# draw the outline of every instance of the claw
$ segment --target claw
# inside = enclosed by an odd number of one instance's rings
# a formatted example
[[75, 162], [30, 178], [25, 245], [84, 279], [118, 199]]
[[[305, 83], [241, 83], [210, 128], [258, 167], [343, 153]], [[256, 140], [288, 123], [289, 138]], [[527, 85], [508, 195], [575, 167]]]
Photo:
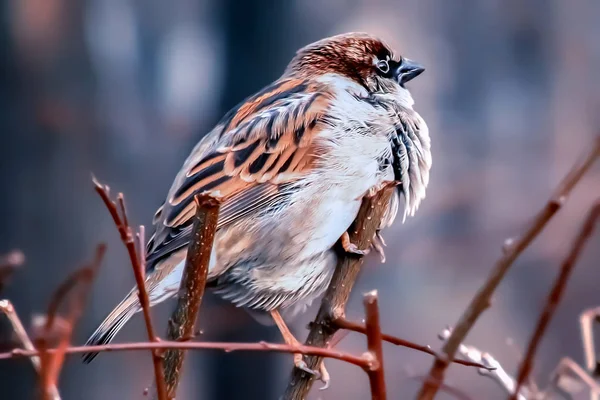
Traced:
[[313, 370], [308, 367], [306, 363], [303, 359], [303, 355], [299, 353], [295, 354], [294, 355], [294, 363], [295, 367], [307, 373], [315, 376], [320, 378], [321, 374], [317, 371]]
[[354, 254], [361, 255], [365, 255], [369, 253], [370, 249], [363, 250], [359, 249], [358, 248], [354, 243], [351, 243], [348, 232], [344, 232], [344, 233], [341, 238], [341, 243], [344, 250], [349, 253]]
[[384, 263], [386, 262], [386, 258], [384, 250], [384, 246], [386, 246], [386, 244], [384, 240], [379, 231], [378, 230], [373, 238], [371, 245], [380, 256], [381, 262]]
[[376, 234], [376, 238], [377, 238], [383, 247], [387, 246], [387, 245], [385, 241], [383, 236], [382, 235], [380, 230], [377, 230], [375, 236]]
[[320, 390], [325, 390], [329, 387], [330, 381], [330, 376], [325, 366], [325, 364], [324, 360], [322, 360], [319, 367], [319, 371], [320, 375], [319, 380], [321, 380], [324, 384], [325, 385], [318, 389]]

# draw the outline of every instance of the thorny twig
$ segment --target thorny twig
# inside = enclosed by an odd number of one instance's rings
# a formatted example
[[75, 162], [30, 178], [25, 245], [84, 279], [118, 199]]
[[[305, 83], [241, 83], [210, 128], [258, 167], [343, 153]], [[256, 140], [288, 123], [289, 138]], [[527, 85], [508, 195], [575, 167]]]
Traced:
[[430, 378], [426, 380], [417, 397], [420, 400], [432, 400], [439, 389], [439, 383], [443, 381], [446, 370], [464, 339], [479, 317], [489, 306], [491, 297], [498, 286], [516, 259], [538, 235], [561, 207], [572, 190], [585, 174], [600, 155], [600, 135], [598, 135], [593, 142], [589, 151], [582, 159], [578, 161], [559, 185], [554, 194], [518, 238], [506, 240], [503, 254], [497, 262], [487, 280], [474, 297], [460, 318], [450, 337], [443, 348], [444, 358], [437, 357], [429, 371]]
[[[149, 297], [145, 287], [145, 265], [142, 264], [142, 259], [137, 253], [135, 242], [131, 227], [127, 223], [128, 219], [126, 213], [125, 203], [123, 195], [120, 192], [117, 197], [119, 202], [120, 214], [116, 203], [110, 199], [110, 190], [108, 186], [100, 184], [94, 177], [93, 180], [95, 189], [100, 196], [111, 215], [116, 226], [120, 234], [121, 239], [127, 250], [133, 270], [138, 290], [138, 295], [144, 318], [148, 339], [149, 341], [156, 342], [160, 340], [155, 333], [152, 323]], [[168, 400], [161, 357], [157, 351], [152, 351], [152, 356], [158, 400]]]
[[[178, 303], [170, 319], [167, 336], [169, 340], [178, 341], [192, 335], [204, 293], [213, 243], [216, 230], [219, 212], [219, 201], [209, 195], [199, 195], [194, 198], [196, 206], [196, 214], [193, 227], [191, 240], [188, 249], [186, 261], [178, 295]], [[184, 351], [171, 349], [165, 353], [164, 362], [165, 378], [169, 397], [174, 398], [176, 393], [184, 358]]]
[[587, 217], [583, 223], [578, 234], [575, 239], [567, 256], [562, 263], [560, 272], [548, 296], [545, 307], [540, 316], [533, 335], [528, 345], [526, 353], [518, 372], [516, 388], [511, 396], [511, 400], [516, 400], [516, 396], [526, 379], [527, 379], [532, 368], [536, 351], [558, 305], [562, 297], [564, 290], [576, 263], [585, 245], [592, 234], [597, 220], [600, 215], [600, 198], [592, 207]]

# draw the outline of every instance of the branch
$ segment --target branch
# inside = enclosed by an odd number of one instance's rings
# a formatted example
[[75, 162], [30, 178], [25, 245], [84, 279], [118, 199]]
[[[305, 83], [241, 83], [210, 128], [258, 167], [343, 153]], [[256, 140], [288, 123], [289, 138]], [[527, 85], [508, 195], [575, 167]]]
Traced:
[[[333, 322], [336, 318], [343, 317], [346, 304], [363, 262], [363, 257], [348, 253], [339, 252], [337, 265], [330, 283], [324, 296], [316, 318], [311, 327], [306, 343], [307, 345], [325, 348], [338, 329]], [[356, 219], [349, 231], [350, 241], [360, 249], [365, 249], [369, 248], [390, 198], [395, 188], [390, 185], [378, 192], [372, 197], [366, 197], [363, 201]], [[298, 400], [306, 398], [314, 380], [314, 376], [295, 367], [283, 397], [284, 400]], [[308, 368], [316, 370], [323, 359], [319, 357], [308, 357], [307, 362]]]
[[14, 273], [25, 261], [25, 257], [23, 253], [19, 250], [14, 250], [3, 256], [0, 259], [0, 292], [3, 290], [6, 283]]
[[371, 291], [364, 296], [364, 304], [366, 315], [366, 333], [369, 352], [368, 353], [373, 359], [367, 371], [369, 378], [372, 397], [373, 400], [384, 400], [387, 398], [386, 391], [384, 369], [382, 343], [382, 335], [380, 325], [377, 291]]
[[[194, 332], [194, 327], [203, 297], [208, 271], [210, 259], [219, 213], [219, 201], [208, 195], [199, 195], [194, 198], [196, 205], [196, 214], [192, 234], [192, 238], [189, 245], [185, 267], [179, 293], [178, 303], [170, 319], [167, 336], [169, 340], [178, 341], [192, 336]], [[165, 376], [168, 394], [169, 398], [175, 398], [177, 388], [184, 359], [184, 351], [172, 349], [166, 352], [164, 359]]]
[[[96, 273], [100, 266], [106, 247], [100, 244], [96, 250], [96, 255], [91, 264], [72, 273], [57, 289], [53, 294], [49, 305], [42, 336], [35, 341], [40, 352], [39, 363], [39, 372], [43, 398], [51, 398], [56, 399], [61, 397], [54, 397], [59, 394], [56, 389], [61, 370], [64, 363], [66, 349], [70, 346], [72, 334], [85, 306]], [[61, 329], [55, 329], [59, 310], [64, 303], [68, 303], [68, 315]], [[54, 333], [58, 333], [58, 348], [51, 354], [47, 353], [48, 343]]]
[[581, 334], [584, 352], [585, 363], [587, 371], [596, 377], [600, 377], [600, 362], [597, 358], [596, 348], [595, 348], [593, 328], [594, 323], [600, 323], [600, 307], [596, 307], [584, 311], [580, 316], [580, 320]]
[[595, 138], [588, 153], [571, 170], [559, 185], [554, 194], [520, 236], [506, 241], [503, 250], [503, 255], [496, 263], [488, 279], [479, 290], [460, 318], [443, 349], [445, 354], [444, 358], [436, 358], [429, 372], [430, 379], [426, 380], [417, 397], [421, 400], [432, 400], [439, 389], [439, 385], [444, 379], [445, 371], [453, 359], [460, 345], [483, 311], [489, 307], [491, 297], [495, 290], [517, 258], [538, 235], [561, 207], [574, 187], [578, 183], [600, 154], [600, 135]]
[[[0, 300], [0, 312], [6, 315], [11, 324], [14, 331], [22, 346], [27, 350], [32, 351], [36, 351], [35, 347], [27, 333], [12, 303], [8, 300]], [[49, 397], [54, 400], [60, 400], [61, 398], [56, 385], [52, 385], [46, 389]], [[37, 374], [41, 377], [41, 368], [40, 357], [31, 357], [31, 362]]]
[[[485, 367], [478, 370], [479, 374], [490, 378], [500, 385], [509, 395], [515, 392], [515, 380], [507, 373], [499, 362], [490, 354], [482, 351], [472, 346], [461, 344], [458, 349], [458, 353], [465, 358], [477, 363], [482, 363]], [[440, 340], [447, 341], [451, 334], [451, 330], [448, 328], [438, 335]], [[528, 400], [523, 394], [519, 394], [518, 400]]]
[[576, 263], [582, 251], [593, 232], [596, 222], [600, 215], [600, 199], [598, 199], [591, 209], [578, 234], [575, 239], [567, 256], [562, 263], [560, 272], [548, 296], [545, 307], [540, 316], [533, 335], [528, 345], [525, 355], [518, 372], [516, 388], [510, 398], [512, 400], [516, 400], [517, 394], [525, 381], [528, 377], [533, 365], [533, 361], [538, 347], [560, 301], [564, 292], [564, 290]]
[[[383, 341], [399, 346], [406, 347], [412, 349], [438, 357], [438, 354], [431, 349], [430, 346], [421, 345], [398, 337], [383, 333], [382, 336]], [[335, 319], [333, 322], [338, 328], [364, 334], [366, 334], [366, 328], [364, 324], [354, 322], [342, 317]], [[452, 362], [457, 364], [489, 370], [493, 370], [493, 368], [480, 363], [466, 360], [454, 359]]]
[[591, 394], [590, 399], [598, 399], [600, 395], [600, 384], [572, 359], [565, 357], [560, 360], [551, 377], [551, 385], [557, 388], [559, 391], [570, 394], [574, 398], [580, 392], [581, 388], [574, 380], [574, 376], [578, 378], [580, 382], [588, 388]]
[[[100, 184], [93, 176], [93, 181], [95, 189], [100, 196], [111, 215], [116, 226], [120, 234], [121, 239], [127, 250], [133, 270], [138, 290], [138, 295], [144, 318], [148, 340], [155, 342], [159, 340], [153, 328], [150, 310], [150, 301], [145, 286], [145, 266], [142, 262], [143, 258], [138, 256], [132, 230], [128, 223], [123, 195], [120, 192], [117, 197], [119, 202], [120, 214], [116, 203], [110, 199], [110, 190], [108, 186]], [[152, 351], [152, 357], [158, 396], [159, 400], [168, 400], [161, 358], [157, 351]], [[143, 252], [142, 248], [139, 252]]]
[[[188, 342], [168, 341], [164, 340], [157, 342], [146, 342], [122, 343], [88, 346], [71, 346], [66, 349], [65, 354], [73, 354], [89, 352], [106, 352], [129, 351], [156, 350], [167, 350], [171, 349], [182, 350], [219, 350], [228, 353], [239, 351], [261, 351], [283, 353], [296, 353], [340, 360], [360, 367], [364, 369], [369, 368], [371, 357], [356, 356], [348, 353], [333, 349], [302, 345], [293, 345], [269, 343], [265, 342], [251, 343], [205, 342]], [[38, 350], [14, 349], [12, 351], [0, 353], [0, 360], [27, 357], [34, 357], [39, 356], [41, 352]], [[46, 352], [51, 355], [57, 352], [57, 349], [47, 349]]]

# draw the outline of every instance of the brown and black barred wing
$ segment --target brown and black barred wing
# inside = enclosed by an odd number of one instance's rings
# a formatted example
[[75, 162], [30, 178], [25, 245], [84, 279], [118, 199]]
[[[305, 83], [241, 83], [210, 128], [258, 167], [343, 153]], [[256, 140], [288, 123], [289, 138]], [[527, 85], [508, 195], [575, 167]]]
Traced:
[[277, 82], [251, 97], [230, 111], [210, 134], [199, 143], [188, 158], [170, 190], [166, 201], [154, 217], [155, 232], [148, 245], [148, 267], [153, 270], [156, 263], [187, 244], [191, 233], [192, 217], [195, 212], [194, 195], [207, 191], [225, 199], [220, 211], [218, 229], [253, 213], [272, 207], [286, 195], [291, 184], [307, 173], [314, 164], [315, 158], [313, 138], [323, 129], [325, 117], [331, 97], [323, 88], [305, 80], [295, 79], [285, 79]]

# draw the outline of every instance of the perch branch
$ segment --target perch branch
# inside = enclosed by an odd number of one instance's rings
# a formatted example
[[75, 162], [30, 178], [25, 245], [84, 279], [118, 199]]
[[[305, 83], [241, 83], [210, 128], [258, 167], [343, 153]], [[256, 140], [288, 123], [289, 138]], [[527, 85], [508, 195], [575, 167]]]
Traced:
[[[133, 270], [138, 290], [138, 295], [144, 318], [148, 339], [149, 341], [156, 342], [160, 340], [155, 333], [152, 323], [149, 298], [145, 286], [145, 266], [141, 262], [142, 258], [138, 256], [134, 239], [131, 227], [127, 224], [128, 218], [127, 219], [124, 197], [120, 192], [117, 196], [122, 215], [120, 215], [119, 210], [116, 203], [110, 199], [110, 190], [108, 186], [100, 184], [94, 177], [93, 180], [95, 189], [100, 196], [111, 215], [116, 226], [120, 234], [121, 239], [127, 250]], [[168, 400], [161, 357], [155, 349], [152, 356], [157, 392], [159, 400]], [[140, 253], [144, 250], [140, 248]]]
[[[188, 249], [186, 262], [178, 297], [178, 303], [170, 319], [167, 336], [169, 340], [178, 341], [193, 335], [194, 329], [204, 292], [214, 237], [216, 230], [219, 212], [219, 201], [208, 195], [199, 195], [194, 198], [196, 205], [196, 214], [192, 234], [192, 238]], [[164, 367], [167, 390], [169, 398], [175, 398], [177, 388], [184, 359], [184, 354], [182, 350], [171, 349], [166, 352], [164, 359]]]
[[[316, 318], [312, 325], [306, 342], [307, 346], [326, 347], [338, 328], [332, 321], [337, 318], [343, 317], [346, 304], [363, 262], [363, 257], [348, 253], [340, 252], [337, 265], [334, 274], [324, 296]], [[389, 185], [372, 196], [364, 199], [356, 219], [349, 230], [350, 241], [360, 249], [367, 249], [370, 245], [392, 193], [395, 188]], [[312, 386], [315, 377], [295, 367], [283, 397], [284, 400], [297, 400], [304, 399]], [[307, 362], [308, 368], [316, 370], [322, 361], [322, 357], [308, 357]]]
[[429, 371], [430, 379], [426, 380], [417, 397], [420, 400], [432, 400], [439, 389], [439, 384], [443, 381], [446, 370], [464, 339], [479, 317], [489, 306], [491, 297], [495, 290], [517, 258], [539, 234], [564, 203], [568, 195], [589, 169], [600, 154], [600, 134], [595, 139], [586, 155], [578, 161], [559, 185], [554, 194], [520, 236], [514, 239], [510, 239], [505, 242], [503, 254], [495, 264], [488, 279], [475, 295], [459, 320], [443, 348], [444, 358], [437, 357]]
[[367, 371], [369, 378], [372, 397], [373, 400], [384, 400], [387, 398], [385, 382], [382, 342], [382, 335], [380, 327], [380, 317], [379, 313], [377, 291], [371, 291], [364, 296], [364, 304], [366, 316], [366, 333], [368, 349], [368, 355], [373, 358]]
[[560, 271], [548, 296], [545, 307], [540, 316], [533, 335], [528, 345], [525, 355], [518, 372], [516, 388], [511, 396], [510, 400], [516, 400], [521, 387], [528, 377], [531, 371], [536, 352], [547, 328], [559, 304], [570, 276], [579, 257], [582, 251], [593, 232], [597, 220], [600, 215], [600, 198], [591, 208], [587, 217], [582, 225], [578, 234], [575, 239], [567, 256], [562, 263]]

